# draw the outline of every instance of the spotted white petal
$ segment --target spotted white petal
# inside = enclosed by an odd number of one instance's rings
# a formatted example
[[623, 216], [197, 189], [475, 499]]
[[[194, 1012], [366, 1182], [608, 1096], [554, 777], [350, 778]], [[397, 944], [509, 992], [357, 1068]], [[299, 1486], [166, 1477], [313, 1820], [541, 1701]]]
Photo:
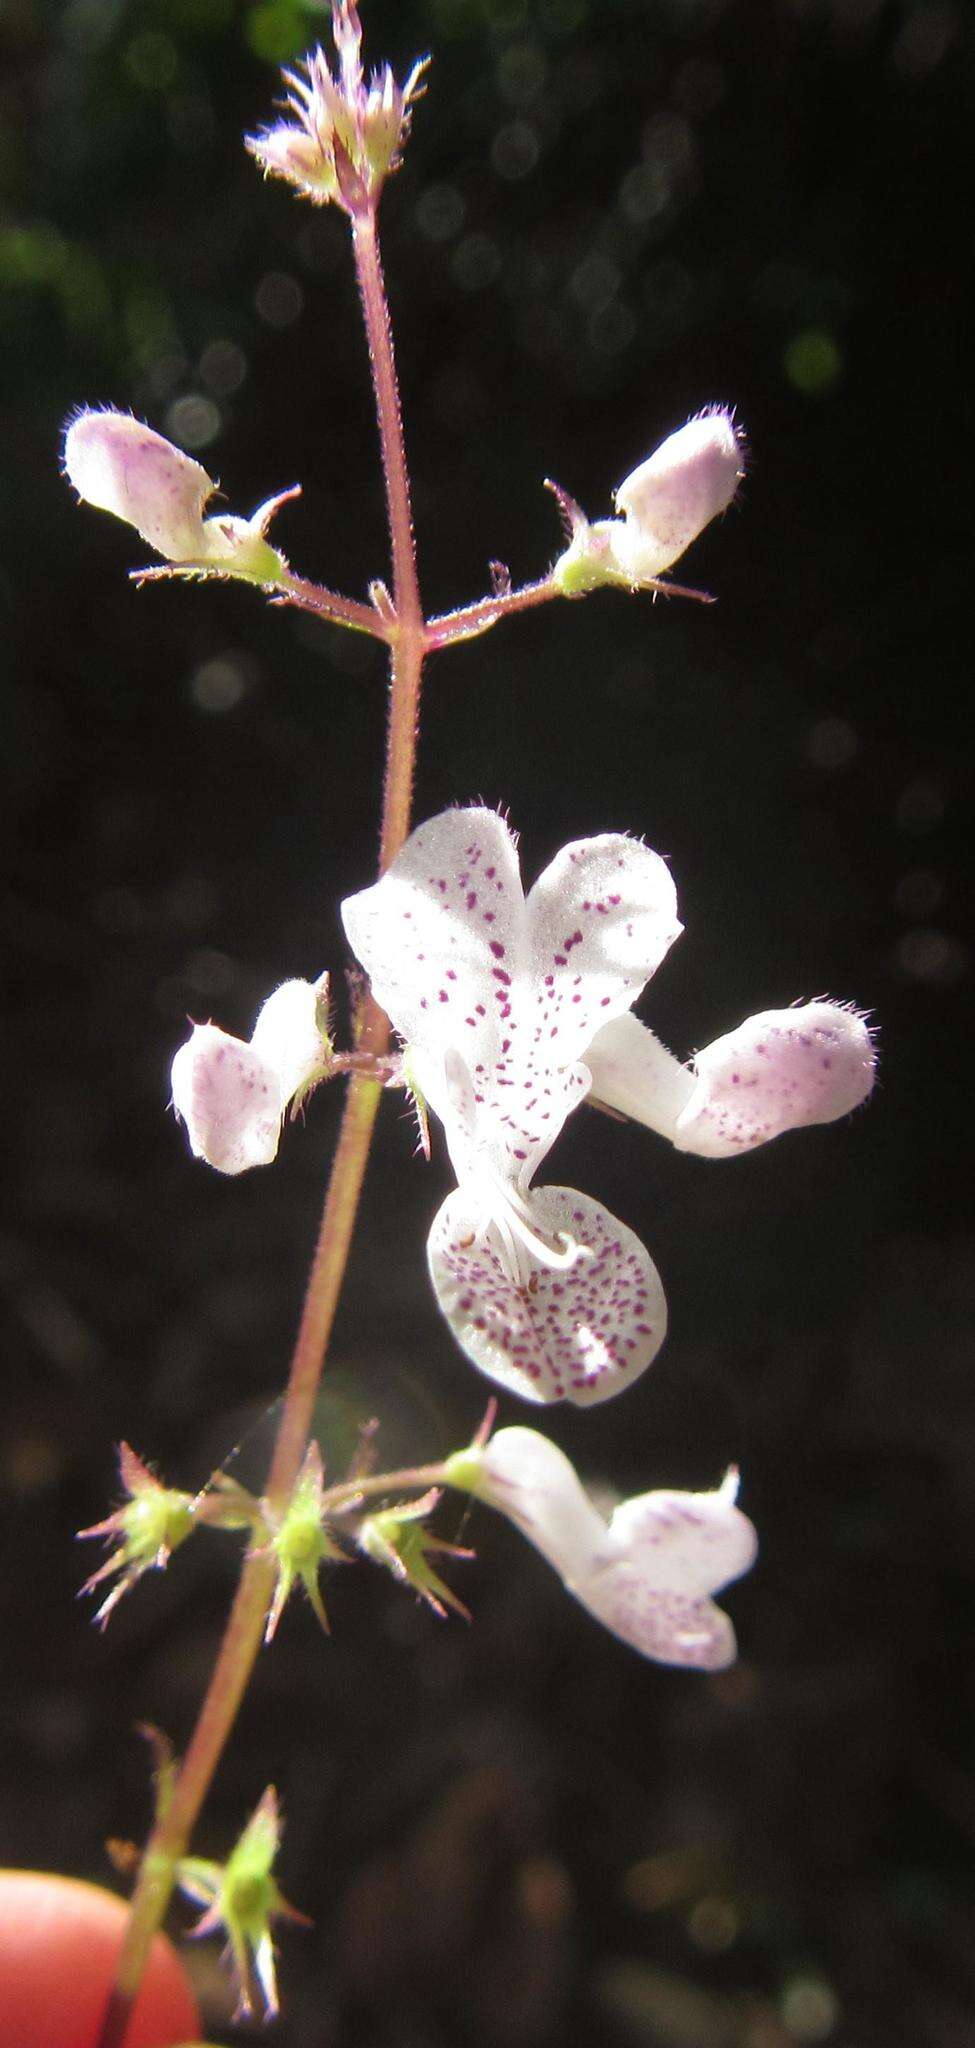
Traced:
[[227, 1175], [236, 1175], [252, 1167], [269, 1163], [276, 1157], [284, 1102], [276, 1069], [251, 1046], [211, 1024], [195, 1025], [190, 1038], [177, 1052], [171, 1068], [172, 1103], [179, 1118], [185, 1123], [192, 1153]]
[[515, 842], [502, 817], [488, 809], [448, 810], [414, 830], [380, 882], [344, 901], [341, 915], [352, 949], [369, 976], [373, 992], [402, 1038], [425, 1057], [426, 1093], [437, 1113], [443, 1115], [442, 1057], [451, 1047], [459, 1051], [472, 1073], [478, 1063], [494, 1066], [505, 1033], [502, 1015], [513, 971], [523, 973], [526, 955], [525, 912]]
[[834, 1121], [850, 1112], [868, 1097], [875, 1079], [875, 1052], [868, 1027], [858, 1011], [822, 1000], [797, 1008], [759, 1013], [697, 1054], [694, 1064], [696, 1086], [676, 1122], [673, 1142], [680, 1149], [709, 1157], [729, 1157], [763, 1143], [792, 1128]]
[[651, 1572], [638, 1563], [623, 1561], [570, 1588], [588, 1611], [622, 1641], [654, 1661], [681, 1667], [708, 1670], [721, 1670], [734, 1662], [737, 1652], [735, 1633], [729, 1617], [708, 1598], [694, 1599], [657, 1588]]
[[731, 1467], [721, 1486], [712, 1492], [652, 1491], [622, 1502], [613, 1512], [597, 1562], [599, 1569], [625, 1560], [642, 1565], [651, 1576], [657, 1590], [690, 1596], [714, 1593], [744, 1574], [754, 1562], [758, 1544], [754, 1527], [736, 1505], [739, 1483], [738, 1469]]
[[652, 1031], [629, 1011], [601, 1028], [586, 1050], [585, 1060], [592, 1078], [591, 1098], [645, 1125], [673, 1141], [678, 1119], [695, 1092], [695, 1075], [658, 1041]]
[[586, 1057], [586, 1048], [602, 1024], [628, 1010], [681, 932], [674, 881], [663, 859], [640, 842], [619, 834], [609, 834], [570, 843], [556, 856], [531, 889], [526, 903], [531, 944], [530, 971], [535, 997], [532, 1029], [541, 1046], [556, 1047], [558, 1064]]
[[605, 1526], [569, 1459], [551, 1440], [535, 1430], [518, 1426], [504, 1429], [493, 1435], [480, 1456], [477, 1494], [513, 1522], [566, 1581], [588, 1570], [605, 1534]]
[[198, 558], [207, 551], [202, 515], [217, 486], [199, 463], [134, 417], [112, 410], [87, 410], [73, 421], [66, 432], [63, 455], [65, 472], [81, 498], [94, 507], [105, 510], [132, 525], [156, 552], [175, 562]]
[[730, 1619], [708, 1597], [750, 1570], [758, 1550], [754, 1525], [737, 1509], [738, 1473], [731, 1467], [721, 1487], [710, 1493], [655, 1491], [624, 1501], [614, 1512], [590, 1571], [573, 1589], [586, 1607], [620, 1638], [655, 1660], [693, 1668], [720, 1669], [733, 1662], [737, 1650]]
[[570, 1188], [544, 1187], [532, 1191], [519, 1218], [496, 1203], [496, 1190], [483, 1191], [468, 1181], [441, 1205], [428, 1242], [429, 1266], [438, 1302], [463, 1350], [489, 1378], [533, 1403], [569, 1402], [586, 1406], [611, 1398], [639, 1377], [658, 1352], [666, 1331], [666, 1306], [659, 1275], [639, 1239], [600, 1204]]

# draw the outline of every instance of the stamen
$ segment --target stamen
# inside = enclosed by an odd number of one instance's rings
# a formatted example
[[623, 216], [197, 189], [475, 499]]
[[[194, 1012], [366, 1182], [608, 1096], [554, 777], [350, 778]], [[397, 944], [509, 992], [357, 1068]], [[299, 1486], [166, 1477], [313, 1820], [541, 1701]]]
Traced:
[[532, 1276], [532, 1261], [554, 1271], [567, 1271], [581, 1259], [593, 1257], [592, 1251], [566, 1232], [557, 1232], [557, 1246], [539, 1234], [532, 1222], [530, 1205], [488, 1165], [481, 1163], [480, 1170], [485, 1203], [501, 1244], [503, 1265], [513, 1284], [522, 1291], [528, 1287]]

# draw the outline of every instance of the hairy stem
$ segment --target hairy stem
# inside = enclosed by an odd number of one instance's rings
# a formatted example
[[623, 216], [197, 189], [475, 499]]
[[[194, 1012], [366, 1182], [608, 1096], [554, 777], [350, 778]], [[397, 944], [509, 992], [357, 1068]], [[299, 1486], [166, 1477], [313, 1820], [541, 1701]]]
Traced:
[[278, 589], [271, 593], [271, 602], [309, 611], [326, 620], [382, 640], [390, 638], [390, 627], [373, 606], [348, 598], [290, 572]]
[[430, 619], [425, 632], [428, 651], [436, 651], [455, 642], [475, 637], [489, 630], [507, 616], [541, 605], [563, 595], [555, 581], [550, 576], [513, 590], [505, 590], [448, 613]]
[[[236, 1718], [260, 1648], [276, 1577], [274, 1557], [252, 1549], [247, 1556], [206, 1694], [185, 1757], [143, 1855], [115, 1980], [96, 2048], [122, 2048], [152, 1943], [176, 1883], [178, 1866]], [[353, 221], [353, 242], [368, 340], [385, 478], [393, 570], [395, 622], [390, 624], [390, 678], [379, 864], [381, 872], [395, 856], [409, 832], [425, 627], [417, 579], [409, 490], [393, 348], [374, 218], [371, 212]], [[302, 1464], [348, 1256], [382, 1087], [378, 1079], [358, 1074], [351, 1077], [267, 1483], [267, 1496], [276, 1505], [287, 1502]], [[360, 1048], [378, 1061], [389, 1043], [389, 1021], [369, 996], [362, 1012]]]

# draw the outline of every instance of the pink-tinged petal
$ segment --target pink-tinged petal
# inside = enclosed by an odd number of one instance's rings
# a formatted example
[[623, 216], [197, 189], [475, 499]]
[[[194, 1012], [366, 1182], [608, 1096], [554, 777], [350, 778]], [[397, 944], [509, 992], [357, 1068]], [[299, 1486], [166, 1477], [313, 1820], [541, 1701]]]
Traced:
[[530, 890], [527, 905], [531, 942], [531, 972], [535, 993], [533, 1036], [547, 1063], [561, 1066], [585, 1056], [587, 1046], [602, 1025], [629, 1009], [680, 932], [675, 884], [663, 859], [644, 845], [617, 833], [568, 844], [556, 857]]
[[469, 1069], [493, 1066], [508, 1033], [512, 981], [524, 971], [526, 947], [525, 907], [514, 840], [502, 818], [488, 809], [448, 810], [415, 830], [379, 883], [345, 901], [341, 914], [352, 949], [369, 976], [373, 992], [402, 1038], [423, 1053], [425, 1091], [438, 1115], [443, 1115], [442, 1059], [449, 1048], [459, 1051]]
[[652, 1031], [629, 1011], [601, 1028], [585, 1050], [585, 1061], [592, 1078], [591, 1099], [634, 1119], [673, 1141], [678, 1119], [695, 1093], [695, 1075], [661, 1044]]
[[738, 1472], [732, 1467], [721, 1487], [708, 1493], [655, 1490], [621, 1503], [613, 1514], [597, 1563], [608, 1566], [624, 1559], [644, 1571], [658, 1592], [695, 1598], [718, 1591], [750, 1569], [757, 1555], [757, 1536], [753, 1525], [735, 1504], [738, 1488]]
[[463, 1350], [487, 1376], [535, 1404], [567, 1400], [578, 1405], [596, 1404], [625, 1389], [647, 1368], [662, 1344], [666, 1329], [666, 1305], [658, 1273], [639, 1239], [598, 1203], [570, 1188], [546, 1187], [531, 1191], [529, 1226], [554, 1259], [578, 1253], [572, 1265], [544, 1262], [503, 1222], [489, 1221], [490, 1211], [474, 1186], [464, 1186], [446, 1199], [433, 1224], [428, 1245], [430, 1272], [439, 1304]]
[[677, 1121], [673, 1142], [679, 1149], [710, 1157], [730, 1157], [761, 1144], [792, 1128], [836, 1120], [852, 1111], [869, 1096], [875, 1077], [875, 1053], [869, 1030], [858, 1012], [835, 1003], [815, 1002], [802, 1007], [758, 1014], [698, 1053], [694, 1063], [697, 1086]]
[[706, 1598], [697, 1600], [658, 1588], [649, 1568], [626, 1560], [596, 1572], [570, 1589], [589, 1612], [621, 1640], [654, 1661], [687, 1668], [719, 1671], [736, 1660], [735, 1632], [727, 1615]]
[[533, 1429], [512, 1426], [493, 1435], [483, 1450], [476, 1494], [512, 1521], [566, 1581], [587, 1571], [605, 1535], [605, 1526], [566, 1455], [550, 1440]]
[[284, 1104], [276, 1070], [249, 1045], [211, 1024], [195, 1025], [190, 1039], [176, 1052], [171, 1071], [172, 1101], [178, 1117], [185, 1123], [192, 1152], [226, 1175], [236, 1175], [252, 1167], [270, 1163], [276, 1155]]
[[65, 472], [81, 498], [96, 508], [103, 509], [132, 525], [153, 549], [171, 561], [193, 560], [206, 552], [201, 512], [217, 487], [202, 466], [149, 427], [129, 415], [107, 410], [83, 412], [66, 430], [63, 455]]
[[625, 518], [613, 538], [620, 572], [634, 584], [653, 579], [673, 564], [710, 522], [730, 505], [744, 472], [744, 444], [729, 412], [717, 406], [694, 419], [668, 438], [619, 487], [615, 495], [617, 508]]

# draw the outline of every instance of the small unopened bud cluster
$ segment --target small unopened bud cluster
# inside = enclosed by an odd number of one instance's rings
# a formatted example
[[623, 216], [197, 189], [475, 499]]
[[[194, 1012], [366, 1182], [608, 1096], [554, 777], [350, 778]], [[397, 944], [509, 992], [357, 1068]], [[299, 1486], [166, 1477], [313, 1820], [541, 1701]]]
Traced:
[[283, 178], [314, 204], [337, 203], [352, 215], [373, 209], [386, 178], [398, 167], [425, 61], [416, 63], [404, 84], [399, 85], [386, 65], [366, 83], [361, 66], [361, 29], [354, 0], [334, 0], [332, 25], [339, 66], [335, 76], [321, 47], [312, 52], [296, 70], [283, 73], [288, 92], [284, 107], [295, 119], [278, 122], [255, 136], [246, 138], [246, 145], [268, 175]]

